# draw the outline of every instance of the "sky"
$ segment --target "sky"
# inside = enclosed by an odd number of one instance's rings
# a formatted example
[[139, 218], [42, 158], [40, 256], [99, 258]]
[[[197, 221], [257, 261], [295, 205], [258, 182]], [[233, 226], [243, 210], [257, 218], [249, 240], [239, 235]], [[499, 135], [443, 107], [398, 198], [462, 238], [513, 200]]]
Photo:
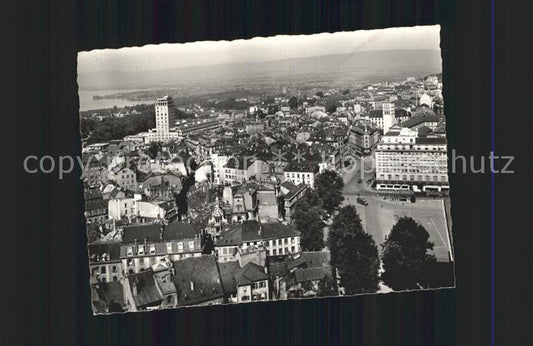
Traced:
[[138, 71], [167, 69], [235, 63], [256, 62], [278, 60], [293, 58], [318, 56], [334, 54], [345, 54], [358, 51], [366, 51], [404, 49], [440, 49], [440, 25], [423, 26], [347, 32], [327, 33], [308, 35], [282, 35], [270, 37], [258, 37], [245, 40], [223, 41], [206, 41], [152, 45], [114, 49], [102, 49], [78, 53], [78, 73], [91, 73], [103, 71]]

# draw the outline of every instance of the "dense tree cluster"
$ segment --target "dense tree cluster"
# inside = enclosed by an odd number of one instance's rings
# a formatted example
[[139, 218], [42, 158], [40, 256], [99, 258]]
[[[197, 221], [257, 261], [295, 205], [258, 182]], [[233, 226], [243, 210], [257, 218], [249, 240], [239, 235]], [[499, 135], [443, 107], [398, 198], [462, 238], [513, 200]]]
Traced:
[[350, 205], [344, 207], [339, 210], [338, 214], [334, 216], [329, 232], [328, 243], [331, 254], [331, 263], [339, 272], [341, 278], [340, 283], [348, 295], [367, 293], [373, 293], [377, 291], [379, 280], [379, 264], [378, 249], [371, 235], [364, 232], [360, 218], [354, 206]]
[[325, 297], [336, 296], [338, 295], [338, 291], [336, 283], [334, 278], [332, 277], [326, 276], [325, 278], [321, 279], [318, 283], [318, 291], [317, 296], [320, 297]]
[[113, 139], [121, 139], [125, 136], [139, 133], [155, 127], [155, 120], [153, 114], [132, 114], [120, 118], [114, 117], [107, 117], [100, 121], [93, 119], [83, 118], [81, 119], [80, 128], [81, 134], [83, 138], [88, 137], [88, 144], [102, 142], [107, 142]]
[[326, 100], [325, 107], [326, 112], [331, 113], [335, 112], [338, 106], [340, 106], [340, 103], [335, 99], [331, 97]]
[[241, 110], [247, 109], [252, 105], [246, 101], [237, 101], [235, 98], [231, 97], [228, 99], [210, 104], [210, 106], [218, 110], [224, 110], [228, 109]]
[[291, 109], [295, 109], [298, 108], [298, 99], [294, 96], [293, 96], [288, 100], [288, 104]]
[[291, 217], [294, 226], [301, 234], [301, 246], [304, 251], [319, 251], [324, 248], [323, 231], [325, 224], [322, 219], [322, 207], [317, 195], [313, 190], [308, 189], [300, 200], [296, 204], [294, 213]]
[[403, 290], [410, 289], [425, 288], [429, 286], [428, 277], [432, 268], [436, 261], [435, 256], [427, 251], [433, 249], [433, 243], [428, 241], [429, 235], [425, 228], [410, 217], [400, 217], [393, 227], [383, 245], [383, 266], [384, 272], [382, 275], [383, 282], [395, 290]]
[[320, 200], [325, 211], [329, 213], [333, 213], [334, 211], [340, 204], [344, 199], [342, 195], [342, 191], [344, 187], [344, 183], [340, 175], [334, 171], [328, 170], [318, 175], [315, 180], [315, 188], [316, 194]]

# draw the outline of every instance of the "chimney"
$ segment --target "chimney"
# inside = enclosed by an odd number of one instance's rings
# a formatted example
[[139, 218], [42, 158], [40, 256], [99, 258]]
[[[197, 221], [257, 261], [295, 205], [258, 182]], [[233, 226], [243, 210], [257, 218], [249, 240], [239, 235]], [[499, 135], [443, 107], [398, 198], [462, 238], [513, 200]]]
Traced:
[[138, 249], [138, 244], [137, 239], [134, 239], [134, 247], [133, 252], [136, 256]]
[[161, 224], [160, 229], [159, 236], [160, 234], [160, 240], [164, 239], [163, 238], [164, 230], [164, 226], [165, 225]]
[[192, 281], [190, 281], [190, 290], [193, 291], [194, 291], [194, 282]]

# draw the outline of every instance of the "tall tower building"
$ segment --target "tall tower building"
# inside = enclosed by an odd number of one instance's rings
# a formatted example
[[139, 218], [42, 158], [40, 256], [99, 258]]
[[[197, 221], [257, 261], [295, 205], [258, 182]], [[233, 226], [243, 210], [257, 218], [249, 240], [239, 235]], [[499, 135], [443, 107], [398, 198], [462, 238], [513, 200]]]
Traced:
[[164, 97], [156, 99], [155, 104], [155, 111], [156, 131], [155, 135], [157, 141], [165, 142], [171, 140], [172, 138], [170, 131], [172, 116], [174, 108], [173, 102], [172, 98], [168, 96], [164, 96]]
[[383, 134], [385, 134], [389, 131], [390, 127], [394, 125], [396, 123], [395, 112], [395, 108], [394, 103], [388, 102], [384, 102], [382, 106], [383, 126]]
[[161, 98], [156, 99], [155, 105], [156, 127], [157, 132], [162, 133], [160, 134], [168, 133], [170, 128], [170, 111], [173, 107], [173, 102], [172, 97], [166, 96]]

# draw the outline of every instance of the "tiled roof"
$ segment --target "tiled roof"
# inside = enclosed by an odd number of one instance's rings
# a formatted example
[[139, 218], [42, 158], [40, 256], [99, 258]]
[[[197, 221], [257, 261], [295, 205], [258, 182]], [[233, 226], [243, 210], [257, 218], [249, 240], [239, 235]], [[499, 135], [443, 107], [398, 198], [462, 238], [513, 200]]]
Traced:
[[269, 279], [265, 271], [264, 267], [260, 266], [257, 264], [252, 262], [248, 262], [245, 266], [241, 268], [236, 270], [234, 274], [235, 282], [237, 286], [250, 285], [251, 283]]
[[296, 269], [294, 273], [296, 282], [304, 282], [320, 280], [326, 277], [332, 277], [332, 271], [330, 266], [326, 266], [322, 267], [316, 267], [308, 268]]
[[437, 122], [439, 121], [439, 117], [435, 115], [415, 115], [410, 119], [406, 121], [401, 125], [404, 127], [411, 127], [427, 122]]
[[284, 169], [284, 172], [310, 172], [317, 173], [318, 171], [318, 166], [315, 162], [311, 162], [307, 160], [306, 161], [296, 162], [298, 161], [293, 161], [288, 164]]
[[[163, 297], [155, 283], [154, 274], [151, 268], [148, 270], [133, 274], [127, 276], [132, 294], [133, 299], [136, 307], [150, 306], [159, 304], [162, 301]], [[133, 295], [133, 285], [136, 285], [137, 289], [137, 295]]]
[[308, 188], [307, 184], [302, 183], [298, 185], [295, 185], [289, 181], [284, 182], [280, 185], [289, 190], [289, 192], [283, 196], [286, 200], [290, 200], [291, 199], [298, 193]]
[[[179, 305], [192, 305], [224, 297], [224, 292], [222, 287], [221, 280], [216, 261], [214, 256], [209, 255], [207, 256], [195, 257], [189, 258], [174, 262], [175, 273], [173, 280], [178, 292], [178, 301]], [[193, 287], [191, 288], [191, 281]]]
[[107, 211], [108, 206], [108, 202], [107, 200], [99, 199], [93, 199], [91, 200], [87, 200], [85, 203], [85, 210], [88, 211], [98, 210], [102, 209], [106, 209]]
[[160, 241], [160, 233], [162, 225], [158, 223], [154, 223], [152, 224], [130, 225], [124, 227], [124, 233], [122, 239], [122, 243], [134, 243], [136, 239], [139, 242], [143, 242], [145, 238], [149, 241]]
[[444, 137], [419, 137], [417, 138], [416, 139], [416, 144], [446, 144], [447, 142], [446, 138]]
[[[300, 233], [291, 227], [278, 222], [260, 223], [258, 221], [248, 220], [234, 226], [230, 230], [223, 234], [221, 239], [217, 242], [216, 246], [231, 246], [233, 245], [238, 246], [244, 242], [291, 237], [300, 235]], [[260, 227], [261, 224], [261, 230], [259, 233]]]
[[101, 259], [102, 254], [109, 254], [109, 261], [119, 260], [120, 256], [120, 249], [121, 243], [118, 241], [101, 241], [99, 240], [92, 243], [88, 244], [89, 258], [91, 264], [97, 262], [97, 259]]
[[200, 234], [197, 224], [182, 222], [174, 222], [170, 223], [164, 228], [163, 237], [164, 240], [169, 240], [190, 239], [196, 237], [194, 236]]
[[236, 293], [237, 287], [234, 277], [234, 272], [240, 268], [238, 261], [233, 261], [229, 262], [223, 262], [217, 263], [221, 277], [224, 292], [228, 295]]

